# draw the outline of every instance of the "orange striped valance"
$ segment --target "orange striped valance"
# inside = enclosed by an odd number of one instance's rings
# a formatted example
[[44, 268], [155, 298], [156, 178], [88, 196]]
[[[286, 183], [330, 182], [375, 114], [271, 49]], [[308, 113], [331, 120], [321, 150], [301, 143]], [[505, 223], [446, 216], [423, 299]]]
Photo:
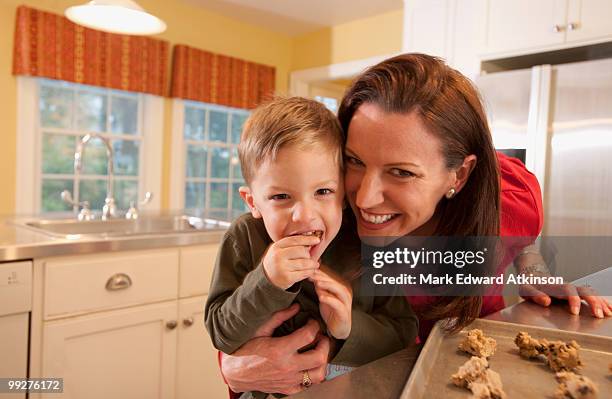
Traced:
[[216, 54], [182, 45], [175, 45], [173, 52], [173, 65], [171, 95], [180, 98], [241, 108], [252, 108], [273, 94], [275, 86], [275, 68], [227, 56]]
[[167, 94], [167, 68], [169, 52], [168, 42], [151, 38], [107, 33], [79, 26], [62, 16], [20, 5], [17, 10], [14, 47], [13, 74], [44, 77], [104, 87], [162, 95]]

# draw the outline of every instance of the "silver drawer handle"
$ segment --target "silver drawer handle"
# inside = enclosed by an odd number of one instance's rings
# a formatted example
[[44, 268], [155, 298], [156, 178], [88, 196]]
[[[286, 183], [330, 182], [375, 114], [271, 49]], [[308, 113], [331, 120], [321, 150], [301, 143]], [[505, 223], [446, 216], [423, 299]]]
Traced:
[[109, 278], [106, 284], [106, 289], [109, 291], [115, 291], [129, 288], [132, 284], [132, 280], [127, 274], [121, 273], [117, 273]]
[[554, 24], [552, 29], [553, 31], [553, 32], [557, 33], [562, 32], [565, 28], [565, 26], [563, 25]]
[[186, 317], [183, 321], [183, 325], [186, 327], [190, 327], [194, 323], [194, 319], [191, 317], [187, 318]]

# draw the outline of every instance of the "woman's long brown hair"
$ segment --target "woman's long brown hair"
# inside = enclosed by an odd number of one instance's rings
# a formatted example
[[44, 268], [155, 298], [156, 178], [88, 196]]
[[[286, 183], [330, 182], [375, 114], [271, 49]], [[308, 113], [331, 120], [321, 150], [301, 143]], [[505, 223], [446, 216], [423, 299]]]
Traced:
[[[365, 103], [375, 104], [386, 112], [404, 114], [416, 111], [430, 131], [440, 139], [447, 169], [458, 168], [467, 156], [473, 154], [477, 156], [477, 163], [462, 190], [450, 200], [443, 198], [437, 206], [439, 221], [435, 236], [498, 236], [500, 231], [500, 180], [497, 160], [486, 116], [477, 90], [465, 76], [448, 66], [439, 58], [417, 53], [400, 55], [386, 60], [368, 69], [355, 79], [345, 94], [338, 111], [338, 116], [346, 138], [351, 120], [358, 107]], [[449, 331], [458, 331], [478, 317], [482, 304], [482, 296], [464, 296], [460, 297], [440, 297], [423, 317], [433, 319], [449, 318], [446, 326]]]

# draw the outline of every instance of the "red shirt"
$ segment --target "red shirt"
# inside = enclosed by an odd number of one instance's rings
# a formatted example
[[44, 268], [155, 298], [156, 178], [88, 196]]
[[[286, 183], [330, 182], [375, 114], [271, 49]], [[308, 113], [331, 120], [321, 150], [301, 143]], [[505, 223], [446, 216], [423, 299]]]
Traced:
[[[502, 272], [512, 261], [523, 247], [533, 242], [540, 232], [543, 225], [543, 214], [542, 197], [539, 184], [535, 176], [527, 170], [521, 161], [498, 152], [497, 155], [500, 168], [501, 184], [501, 208], [500, 233], [501, 237], [514, 237], [510, 239], [502, 240], [502, 244], [511, 246], [505, 250], [506, 255], [500, 264], [498, 271]], [[505, 308], [503, 297], [495, 293], [501, 294], [502, 286], [496, 286], [494, 294], [485, 296], [484, 295], [480, 318]], [[426, 313], [426, 307], [435, 301], [435, 297], [424, 297], [408, 297], [409, 302], [418, 314]], [[437, 320], [424, 320], [420, 319], [419, 338], [424, 341]]]

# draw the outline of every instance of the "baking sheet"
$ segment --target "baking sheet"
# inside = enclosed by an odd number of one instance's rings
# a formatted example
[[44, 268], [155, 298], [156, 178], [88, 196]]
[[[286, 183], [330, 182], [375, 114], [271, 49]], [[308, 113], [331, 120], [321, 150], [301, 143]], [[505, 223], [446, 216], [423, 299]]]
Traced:
[[477, 319], [457, 335], [444, 335], [439, 323], [435, 326], [427, 340], [402, 393], [401, 399], [438, 398], [471, 398], [471, 391], [452, 385], [449, 378], [472, 356], [457, 349], [459, 344], [464, 338], [467, 331], [476, 328], [482, 329], [485, 335], [493, 338], [498, 342], [495, 354], [488, 359], [490, 367], [501, 375], [504, 390], [509, 398], [552, 398], [558, 384], [553, 371], [549, 369], [545, 362], [536, 360], [526, 360], [520, 357], [513, 340], [519, 331], [525, 331], [536, 339], [561, 340], [565, 341], [576, 340], [581, 347], [580, 354], [583, 365], [579, 373], [589, 378], [599, 387], [599, 398], [612, 398], [612, 374], [609, 370], [609, 366], [612, 362], [612, 338], [587, 334], [481, 319]]

